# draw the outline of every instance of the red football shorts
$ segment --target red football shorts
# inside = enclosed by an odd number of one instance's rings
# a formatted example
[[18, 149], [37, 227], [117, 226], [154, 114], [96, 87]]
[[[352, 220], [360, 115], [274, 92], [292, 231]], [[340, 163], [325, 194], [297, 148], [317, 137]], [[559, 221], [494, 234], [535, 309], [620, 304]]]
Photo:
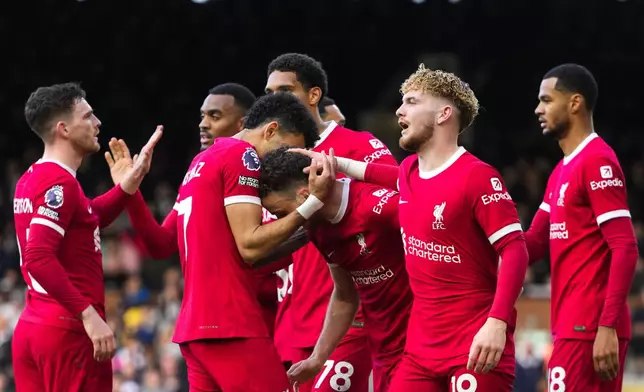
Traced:
[[[372, 368], [371, 356], [368, 341], [362, 329], [352, 328], [345, 336], [324, 365], [322, 371], [313, 381], [298, 385], [299, 392], [336, 392], [340, 391], [347, 392], [369, 392], [369, 379]], [[301, 349], [296, 352], [298, 356], [294, 363], [307, 359], [312, 353], [313, 349]]]
[[20, 319], [14, 331], [12, 345], [13, 365], [16, 390], [20, 392], [82, 392], [86, 391], [105, 392], [112, 392], [112, 361], [98, 362], [93, 359], [93, 345], [87, 335], [74, 331], [43, 325], [34, 324]]
[[188, 368], [188, 379], [190, 386], [190, 392], [242, 391], [247, 392], [287, 392], [292, 390], [284, 368], [271, 339], [267, 338], [240, 338], [232, 339], [203, 340], [180, 344], [181, 351]]
[[402, 353], [393, 359], [382, 363], [374, 359], [373, 366], [373, 392], [385, 392], [389, 391], [390, 385], [397, 367], [400, 362], [402, 355]]
[[602, 381], [594, 370], [593, 353], [593, 340], [579, 340], [557, 339], [554, 344], [552, 354], [548, 364], [548, 375], [549, 391], [554, 392], [562, 391], [571, 392], [620, 392], [622, 388], [624, 366], [628, 345], [628, 340], [619, 340], [619, 349], [620, 371], [616, 380]]
[[[395, 372], [393, 379], [389, 388], [389, 392], [407, 392], [412, 391], [435, 392], [511, 392], [513, 388], [515, 369], [515, 356], [503, 356], [497, 367], [487, 374], [475, 373], [466, 369], [467, 355], [457, 358], [458, 361], [437, 360], [431, 364], [424, 360], [422, 366], [408, 355], [404, 354], [400, 363]], [[455, 363], [463, 363], [456, 366]]]

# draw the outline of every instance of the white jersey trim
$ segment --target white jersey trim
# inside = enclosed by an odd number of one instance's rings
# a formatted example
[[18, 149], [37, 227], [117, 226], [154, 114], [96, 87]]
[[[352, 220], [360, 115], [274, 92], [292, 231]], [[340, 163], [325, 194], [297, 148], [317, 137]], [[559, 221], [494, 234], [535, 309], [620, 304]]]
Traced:
[[457, 161], [466, 151], [465, 147], [460, 147], [447, 161], [437, 168], [429, 171], [422, 171], [420, 168], [420, 157], [418, 157], [419, 163], [419, 177], [422, 179], [430, 179], [438, 175], [447, 169]]
[[343, 218], [345, 216], [348, 205], [349, 200], [350, 184], [350, 179], [344, 178], [337, 181], [342, 183], [343, 188], [342, 189], [342, 198], [340, 206], [337, 213], [333, 218], [329, 220], [332, 224], [336, 224], [340, 222]]
[[319, 146], [332, 132], [337, 126], [338, 125], [335, 121], [331, 120], [328, 124], [326, 129], [319, 135], [319, 139], [315, 142], [314, 147], [315, 148]]
[[41, 159], [36, 162], [37, 164], [48, 163], [53, 163], [58, 165], [62, 168], [67, 171], [74, 177], [76, 177], [76, 171], [67, 165], [57, 160], [49, 159]]
[[563, 164], [566, 165], [573, 159], [594, 139], [598, 137], [598, 135], [597, 134], [593, 132], [584, 139], [573, 151], [570, 155], [564, 157], [563, 160]]
[[596, 220], [598, 225], [600, 225], [605, 222], [615, 218], [626, 217], [631, 218], [630, 210], [622, 209], [620, 210], [615, 210], [608, 212], [602, 214], [598, 216]]
[[550, 213], [550, 207], [548, 203], [542, 202], [538, 209], [540, 209], [548, 213]]
[[224, 199], [224, 206], [232, 205], [233, 204], [246, 203], [255, 204], [261, 206], [261, 201], [259, 197], [246, 195], [239, 195], [235, 196], [231, 196]]
[[33, 224], [38, 224], [49, 227], [56, 231], [63, 236], [65, 236], [65, 230], [57, 224], [48, 220], [41, 218], [32, 218], [30, 225]]
[[488, 239], [491, 244], [493, 244], [506, 235], [516, 231], [522, 231], [522, 228], [520, 223], [515, 223], [506, 226], [489, 236]]
[[176, 201], [173, 207], [173, 210], [179, 211], [179, 203], [177, 202]]

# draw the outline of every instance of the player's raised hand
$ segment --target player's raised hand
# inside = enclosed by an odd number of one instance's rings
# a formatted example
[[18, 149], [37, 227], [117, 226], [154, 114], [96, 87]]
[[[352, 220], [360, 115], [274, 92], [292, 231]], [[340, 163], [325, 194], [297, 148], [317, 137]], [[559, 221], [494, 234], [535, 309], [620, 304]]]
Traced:
[[324, 152], [319, 156], [321, 161], [313, 160], [310, 166], [308, 184], [309, 182], [309, 191], [320, 200], [324, 200], [335, 183], [336, 175], [333, 164], [332, 166], [329, 158]]
[[163, 126], [159, 125], [144, 147], [141, 149], [140, 153], [135, 155], [133, 159], [133, 170], [135, 174], [143, 176], [148, 173], [150, 168], [153, 152], [156, 145], [162, 137], [163, 133]]
[[161, 138], [163, 133], [163, 126], [159, 125], [139, 154], [137, 154], [132, 158], [133, 162], [130, 168], [120, 182], [121, 188], [126, 192], [130, 194], [136, 192], [144, 177], [148, 173], [150, 169], [153, 152], [156, 145]]
[[125, 141], [121, 139], [111, 138], [108, 144], [110, 150], [105, 152], [105, 158], [110, 169], [111, 176], [115, 185], [120, 184], [123, 179], [132, 168], [133, 161], [130, 155], [129, 149]]
[[593, 356], [594, 368], [602, 380], [612, 380], [616, 378], [618, 374], [620, 365], [619, 358], [619, 341], [616, 332], [614, 328], [599, 326], [593, 346]]
[[304, 383], [313, 379], [320, 373], [323, 367], [324, 363], [312, 357], [294, 364], [291, 367], [287, 372], [287, 375], [290, 381], [295, 383], [296, 387], [300, 383]]
[[116, 345], [114, 335], [109, 327], [92, 306], [90, 306], [84, 310], [81, 316], [85, 330], [93, 345], [94, 349], [94, 360], [101, 361], [111, 360], [116, 352]]
[[493, 318], [488, 318], [484, 325], [475, 336], [470, 349], [467, 366], [467, 370], [474, 370], [475, 373], [487, 373], [495, 367], [499, 362], [502, 356], [505, 347], [507, 324], [503, 321]]

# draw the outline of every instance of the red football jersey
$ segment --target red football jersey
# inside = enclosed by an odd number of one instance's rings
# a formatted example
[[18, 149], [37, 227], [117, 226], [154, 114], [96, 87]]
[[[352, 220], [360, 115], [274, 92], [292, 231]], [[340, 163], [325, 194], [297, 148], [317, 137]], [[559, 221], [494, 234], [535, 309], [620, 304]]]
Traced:
[[[26, 307], [21, 316], [25, 321], [79, 331], [84, 331], [83, 324], [78, 316], [90, 303], [104, 319], [105, 317], [104, 303], [105, 299], [99, 224], [99, 218], [91, 208], [91, 201], [85, 195], [75, 176], [74, 170], [59, 162], [41, 160], [30, 167], [17, 183], [14, 198], [14, 215], [18, 246], [21, 254], [21, 271], [28, 288], [26, 295]], [[45, 254], [54, 255], [62, 267], [73, 287], [81, 299], [75, 307], [66, 307], [53, 298], [37, 280], [29, 273], [29, 263], [40, 261]], [[57, 277], [58, 283], [62, 285], [61, 278]]]
[[311, 240], [326, 257], [328, 262], [346, 270], [352, 275], [360, 296], [365, 322], [364, 329], [367, 333], [374, 360], [385, 361], [389, 360], [396, 361], [404, 348], [408, 321], [413, 299], [405, 266], [405, 257], [400, 237], [400, 226], [398, 220], [398, 192], [362, 182], [342, 179], [344, 189], [342, 203], [337, 216], [332, 221], [315, 224], [310, 231]]
[[[291, 341], [292, 346], [298, 348], [308, 348], [314, 346], [320, 334], [333, 286], [329, 271], [325, 264], [325, 260], [313, 244], [308, 244], [293, 254], [294, 263], [290, 306], [291, 316], [295, 327], [292, 332]], [[361, 161], [397, 165], [396, 161], [387, 147], [369, 132], [357, 132], [338, 125], [332, 121], [323, 133], [313, 149], [315, 151], [328, 151], [333, 147], [335, 155]], [[362, 320], [361, 311], [355, 319]], [[282, 302], [280, 306], [284, 307], [286, 302]]]
[[[551, 307], [551, 324], [554, 337], [566, 339], [594, 339], [605, 299], [611, 259], [610, 250], [598, 226], [611, 219], [630, 216], [624, 175], [614, 151], [593, 132], [568, 156], [559, 163], [550, 176], [541, 209], [550, 213]], [[624, 302], [616, 327], [619, 338], [631, 338], [631, 326], [628, 305]]]
[[[514, 204], [500, 176], [496, 170], [460, 148], [447, 162], [437, 169], [427, 172], [419, 171], [418, 155], [410, 156], [402, 163], [399, 180], [399, 216], [408, 272], [414, 299], [408, 330], [406, 351], [413, 357], [430, 360], [455, 358], [467, 355], [475, 335], [487, 319], [495, 297], [499, 259], [493, 244], [512, 233], [516, 234], [522, 230]], [[508, 326], [505, 354], [514, 355], [513, 331], [516, 318], [516, 310]]]
[[185, 284], [183, 297], [173, 342], [181, 343], [202, 339], [253, 337], [269, 337], [257, 298], [256, 285], [251, 266], [245, 263], [238, 251], [226, 214], [226, 206], [237, 203], [253, 203], [261, 205], [258, 192], [259, 185], [260, 161], [255, 149], [246, 142], [231, 138], [218, 138], [214, 145], [194, 158], [180, 187], [176, 205], [178, 244]]

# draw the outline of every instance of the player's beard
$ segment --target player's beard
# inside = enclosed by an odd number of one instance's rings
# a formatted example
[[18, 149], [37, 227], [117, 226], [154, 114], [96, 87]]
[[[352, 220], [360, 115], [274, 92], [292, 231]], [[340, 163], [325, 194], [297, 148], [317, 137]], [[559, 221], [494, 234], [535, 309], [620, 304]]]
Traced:
[[553, 138], [556, 140], [560, 140], [566, 136], [570, 128], [570, 119], [566, 118], [560, 121], [553, 124], [552, 127], [546, 129], [543, 133], [545, 136]]
[[434, 127], [432, 124], [428, 124], [418, 129], [414, 129], [411, 127], [407, 127], [405, 134], [400, 137], [399, 141], [399, 145], [403, 150], [414, 153], [417, 153], [424, 144], [433, 136], [434, 131]]
[[82, 156], [90, 155], [99, 151], [100, 151], [100, 144], [93, 139], [96, 137], [93, 133], [91, 135], [87, 135], [81, 138], [72, 141], [74, 145], [76, 151], [78, 151]]

